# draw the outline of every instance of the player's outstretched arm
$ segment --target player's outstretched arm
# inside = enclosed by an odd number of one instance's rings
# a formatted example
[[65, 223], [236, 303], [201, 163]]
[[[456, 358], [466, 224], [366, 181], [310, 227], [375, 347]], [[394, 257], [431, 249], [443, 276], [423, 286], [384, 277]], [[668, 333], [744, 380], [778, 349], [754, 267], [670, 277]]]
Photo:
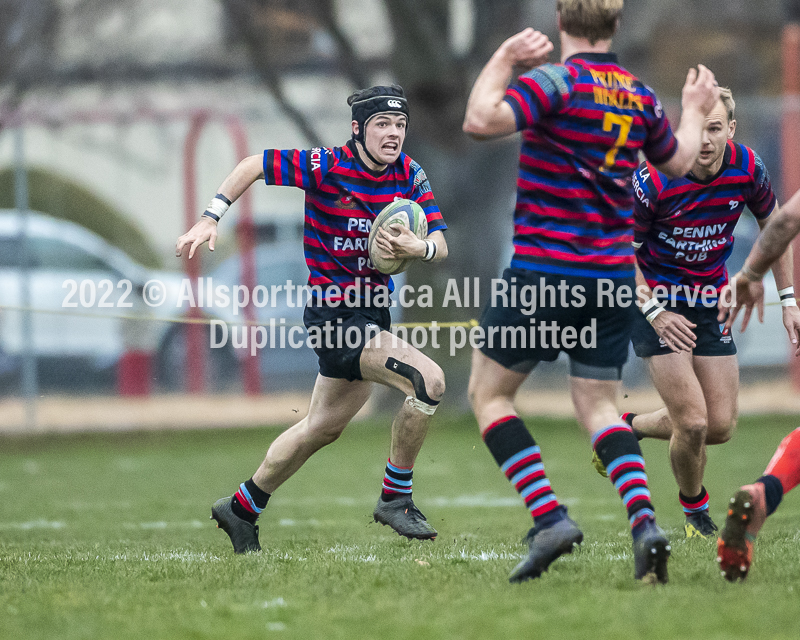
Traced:
[[745, 313], [741, 331], [745, 330], [754, 307], [758, 307], [760, 314], [763, 318], [763, 302], [764, 290], [762, 280], [768, 269], [786, 250], [789, 244], [800, 231], [800, 192], [798, 190], [778, 212], [770, 216], [767, 224], [758, 238], [744, 264], [742, 270], [733, 277], [730, 284], [732, 295], [720, 297], [718, 320], [723, 322], [727, 313], [726, 327], [730, 328], [739, 312], [743, 309]]
[[730, 330], [739, 314], [743, 309], [744, 313], [740, 331], [744, 332], [749, 322], [753, 309], [757, 309], [760, 321], [763, 322], [764, 306], [764, 288], [762, 280], [763, 274], [757, 277], [753, 274], [748, 272], [746, 267], [731, 279], [727, 288], [723, 291], [718, 300], [718, 322], [725, 322], [725, 329]]
[[800, 232], [800, 191], [799, 189], [779, 211], [769, 216], [768, 221], [759, 236], [745, 263], [755, 274], [764, 274], [779, 257], [785, 254], [787, 248], [791, 242]]
[[720, 93], [713, 73], [703, 65], [698, 65], [698, 69], [690, 68], [682, 93], [682, 113], [679, 127], [675, 133], [678, 144], [677, 150], [671, 159], [656, 167], [671, 179], [681, 177], [690, 171], [701, 149], [705, 118], [714, 107], [719, 99]]
[[508, 135], [517, 131], [516, 121], [512, 108], [504, 100], [507, 87], [515, 66], [528, 70], [547, 61], [548, 56], [554, 46], [547, 36], [531, 28], [528, 28], [506, 40], [497, 50], [481, 72], [476, 80], [469, 97], [462, 130], [476, 139], [485, 139]]
[[198, 247], [208, 241], [211, 252], [215, 247], [218, 222], [229, 206], [234, 202], [257, 180], [263, 178], [263, 156], [259, 154], [244, 159], [237, 165], [220, 186], [215, 197], [211, 202], [199, 221], [186, 233], [178, 238], [176, 245], [176, 256], [181, 258], [184, 248], [188, 247], [188, 258], [191, 259]]
[[[800, 355], [800, 342], [798, 338], [800, 334], [800, 314], [795, 297], [793, 282], [793, 255], [792, 246], [789, 245], [778, 260], [773, 264], [772, 269], [778, 291], [781, 298], [782, 312], [782, 320], [790, 340], [795, 348], [795, 356]], [[758, 218], [757, 221], [762, 234], [771, 217], [779, 215], [780, 210], [777, 204], [769, 217], [764, 219]]]
[[[403, 225], [397, 224], [388, 228], [397, 233], [396, 237], [381, 227], [377, 231], [376, 244], [381, 252], [381, 257], [387, 259], [398, 259], [417, 258], [429, 262], [437, 262], [445, 259], [448, 254], [447, 242], [442, 231], [438, 230], [431, 233], [423, 240], [419, 239], [412, 231]], [[429, 244], [433, 242], [433, 247]]]

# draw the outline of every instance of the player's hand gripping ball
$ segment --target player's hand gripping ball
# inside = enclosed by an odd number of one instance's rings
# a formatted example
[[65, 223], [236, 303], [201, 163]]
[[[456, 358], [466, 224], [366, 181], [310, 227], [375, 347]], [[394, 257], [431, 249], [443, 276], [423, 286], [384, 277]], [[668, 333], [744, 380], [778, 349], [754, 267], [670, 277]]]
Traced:
[[414, 258], [398, 259], [382, 257], [382, 251], [376, 244], [377, 230], [383, 227], [390, 235], [398, 236], [398, 231], [388, 228], [392, 225], [399, 224], [409, 229], [420, 239], [424, 240], [428, 234], [427, 218], [421, 206], [415, 202], [407, 199], [399, 199], [386, 206], [378, 215], [373, 222], [368, 241], [368, 249], [370, 260], [377, 270], [388, 275], [398, 274], [406, 270], [414, 260]]

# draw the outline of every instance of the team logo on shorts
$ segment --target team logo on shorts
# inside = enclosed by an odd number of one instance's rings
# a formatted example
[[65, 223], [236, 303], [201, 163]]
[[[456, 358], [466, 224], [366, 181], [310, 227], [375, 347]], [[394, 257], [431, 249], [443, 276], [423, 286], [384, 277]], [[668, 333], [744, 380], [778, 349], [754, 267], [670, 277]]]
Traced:
[[720, 341], [728, 345], [732, 340], [729, 329], [726, 329], [724, 323], [719, 323], [719, 329], [721, 334]]

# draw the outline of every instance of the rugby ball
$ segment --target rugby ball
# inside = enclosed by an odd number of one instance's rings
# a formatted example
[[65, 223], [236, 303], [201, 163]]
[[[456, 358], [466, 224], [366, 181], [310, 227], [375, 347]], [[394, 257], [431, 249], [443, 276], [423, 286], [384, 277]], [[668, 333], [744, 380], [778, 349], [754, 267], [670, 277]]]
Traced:
[[386, 206], [378, 215], [373, 222], [368, 241], [368, 251], [370, 259], [375, 268], [383, 274], [394, 275], [405, 271], [415, 259], [387, 259], [380, 256], [381, 252], [375, 241], [377, 236], [377, 229], [383, 228], [393, 235], [399, 235], [396, 231], [389, 229], [390, 226], [398, 224], [412, 230], [419, 239], [425, 239], [428, 234], [427, 218], [421, 206], [415, 202], [407, 199], [398, 199]]

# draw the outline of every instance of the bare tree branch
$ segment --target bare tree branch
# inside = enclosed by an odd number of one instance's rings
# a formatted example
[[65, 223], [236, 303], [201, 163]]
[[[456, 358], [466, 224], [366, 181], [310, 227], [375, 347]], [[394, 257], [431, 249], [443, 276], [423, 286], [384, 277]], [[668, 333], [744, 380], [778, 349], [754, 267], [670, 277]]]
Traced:
[[282, 80], [275, 63], [275, 53], [270, 45], [269, 28], [269, 0], [221, 0], [226, 12], [237, 32], [241, 34], [246, 45], [256, 72], [261, 80], [273, 95], [281, 108], [300, 130], [312, 146], [321, 144], [322, 137], [305, 114], [291, 103], [285, 93]]
[[0, 82], [12, 81], [21, 89], [35, 83], [48, 69], [52, 60], [53, 44], [58, 24], [58, 10], [54, 0], [43, 0], [39, 2], [31, 2], [24, 0], [4, 0], [0, 5]]
[[337, 20], [333, 0], [310, 0], [309, 5], [320, 24], [331, 36], [337, 45], [339, 62], [343, 72], [357, 88], [366, 88], [369, 84], [368, 78], [364, 71], [364, 64], [358, 58], [354, 48], [341, 29]]

